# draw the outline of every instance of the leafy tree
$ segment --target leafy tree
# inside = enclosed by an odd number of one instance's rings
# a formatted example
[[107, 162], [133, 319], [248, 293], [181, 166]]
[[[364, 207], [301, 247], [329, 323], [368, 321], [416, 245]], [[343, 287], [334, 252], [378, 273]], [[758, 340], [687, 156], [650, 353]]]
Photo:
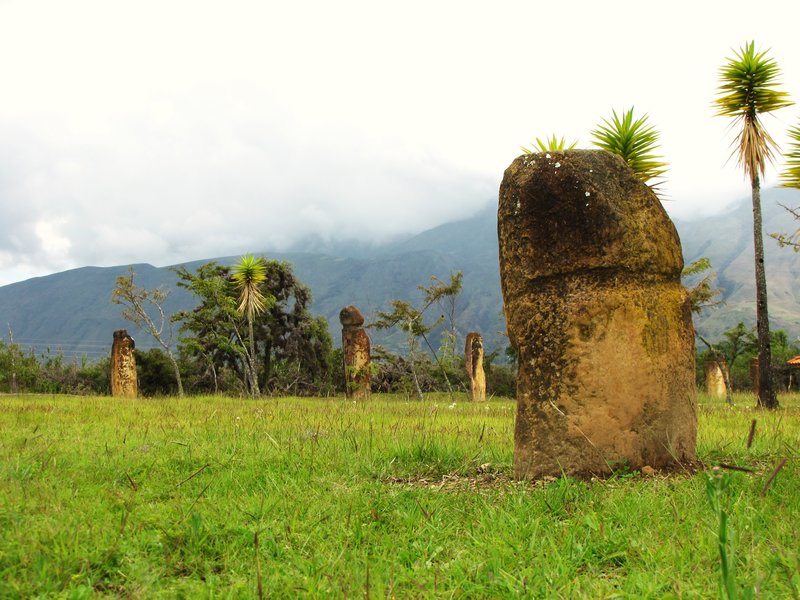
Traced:
[[431, 323], [426, 323], [424, 319], [425, 312], [434, 304], [441, 305], [449, 300], [455, 301], [455, 297], [460, 293], [462, 286], [462, 271], [451, 275], [449, 283], [445, 283], [435, 276], [431, 277], [432, 283], [428, 286], [419, 285], [418, 289], [424, 294], [419, 308], [403, 300], [396, 299], [391, 301], [393, 309], [389, 312], [377, 311], [378, 319], [370, 326], [379, 329], [387, 329], [396, 327], [407, 334], [408, 347], [412, 373], [418, 398], [422, 399], [422, 392], [415, 364], [417, 360], [417, 338], [422, 339], [442, 372], [449, 391], [452, 395], [452, 387], [446, 373], [446, 369], [429, 339], [428, 334], [444, 322], [446, 316], [442, 315]]
[[743, 322], [739, 322], [736, 326], [722, 333], [725, 339], [720, 344], [726, 356], [729, 365], [733, 365], [738, 357], [752, 353], [757, 350], [757, 341], [751, 329], [746, 328]]
[[435, 326], [425, 324], [423, 318], [423, 311], [413, 307], [410, 303], [403, 300], [396, 299], [391, 301], [392, 311], [388, 312], [378, 311], [378, 320], [370, 325], [378, 329], [385, 329], [396, 327], [406, 333], [407, 339], [409, 363], [417, 398], [422, 399], [423, 395], [416, 364], [419, 360], [417, 356], [418, 348], [418, 338], [422, 336], [430, 348], [430, 344], [427, 340], [427, 335]]
[[21, 391], [36, 391], [35, 386], [40, 374], [40, 367], [32, 353], [25, 353], [18, 344], [14, 343], [13, 336], [7, 345], [0, 341], [0, 385], [2, 389], [10, 393], [15, 394]]
[[[722, 292], [720, 288], [714, 287], [713, 282], [717, 274], [711, 272], [711, 264], [709, 258], [701, 257], [684, 268], [682, 272], [682, 280], [687, 289], [691, 306], [692, 314], [698, 314], [707, 308], [714, 308], [724, 303], [719, 298]], [[704, 338], [700, 333], [695, 330], [696, 337], [708, 348], [709, 355], [718, 365], [723, 377], [726, 388], [726, 397], [729, 404], [733, 404], [732, 395], [732, 385], [730, 379], [728, 366], [723, 355], [720, 350]]]
[[648, 124], [648, 114], [634, 120], [633, 112], [634, 108], [622, 112], [621, 117], [613, 110], [611, 120], [604, 119], [602, 124], [592, 131], [594, 145], [600, 148], [620, 156], [632, 169], [640, 180], [646, 183], [655, 180], [651, 187], [655, 190], [660, 184], [667, 166], [655, 152], [658, 147], [659, 135], [655, 127]]
[[191, 273], [183, 266], [172, 269], [178, 276], [177, 285], [193, 292], [200, 302], [198, 306], [191, 311], [182, 311], [173, 316], [173, 320], [181, 323], [180, 330], [184, 335], [180, 336], [181, 350], [187, 361], [199, 361], [206, 365], [206, 369], [211, 373], [215, 393], [219, 391], [220, 370], [230, 368], [238, 374], [247, 389], [249, 376], [243, 363], [245, 350], [239, 330], [239, 314], [236, 308], [234, 292], [228, 279], [231, 270], [212, 261], [199, 267], [195, 273]]
[[[790, 149], [785, 155], [787, 164], [784, 170], [781, 174], [781, 187], [800, 189], [800, 125], [789, 129], [788, 133], [790, 140]], [[800, 228], [792, 234], [772, 233], [771, 236], [777, 240], [781, 247], [789, 246], [796, 252], [800, 252]], [[795, 220], [800, 220], [800, 208], [783, 207], [792, 214]]]
[[22, 391], [32, 393], [65, 394], [109, 394], [109, 375], [110, 357], [89, 365], [85, 358], [79, 363], [75, 361], [65, 361], [62, 352], [51, 352], [49, 348], [37, 355], [33, 349], [24, 352], [16, 343], [6, 344], [0, 340], [0, 390], [12, 393]]
[[96, 362], [90, 364], [86, 361], [82, 361], [79, 376], [85, 388], [93, 393], [101, 395], [110, 395], [110, 356], [107, 356]]
[[723, 356], [727, 366], [729, 379], [726, 384], [730, 383], [731, 389], [748, 388], [750, 384], [749, 359], [758, 353], [757, 340], [753, 328], [748, 328], [741, 322], [734, 327], [724, 332], [720, 341], [713, 345], [714, 350]]
[[[166, 318], [163, 305], [169, 295], [169, 291], [158, 288], [151, 290], [147, 290], [134, 283], [135, 270], [130, 265], [127, 276], [119, 276], [116, 280], [116, 286], [112, 293], [112, 303], [124, 306], [122, 313], [123, 318], [146, 330], [166, 352], [172, 365], [179, 397], [184, 395], [179, 366], [172, 350], [173, 336], [172, 321]], [[158, 323], [153, 320], [147, 310], [148, 305], [156, 310]]]
[[5, 370], [8, 372], [9, 388], [10, 393], [15, 394], [18, 392], [17, 377], [17, 355], [19, 352], [19, 347], [14, 343], [13, 336], [13, 332], [10, 324], [8, 325], [9, 339], [10, 344], [8, 345], [6, 354], [8, 366]]
[[135, 349], [134, 352], [140, 393], [145, 396], [164, 396], [174, 394], [176, 390], [171, 361], [164, 351], [158, 348], [152, 348], [146, 351]]
[[564, 137], [558, 138], [555, 132], [550, 138], [546, 138], [542, 141], [538, 136], [535, 140], [535, 144], [531, 144], [531, 149], [524, 146], [520, 147], [524, 154], [532, 154], [538, 152], [563, 151], [569, 149], [574, 149], [577, 145], [577, 140], [573, 141], [568, 147]]
[[710, 260], [706, 257], [701, 257], [684, 267], [681, 276], [684, 284], [688, 291], [692, 312], [696, 314], [707, 308], [714, 308], [724, 303], [720, 298], [723, 289], [714, 287], [713, 283], [717, 274], [711, 271], [712, 266]]
[[271, 299], [263, 294], [260, 288], [266, 278], [266, 266], [261, 258], [256, 258], [250, 255], [242, 256], [240, 261], [233, 269], [232, 279], [234, 286], [239, 291], [239, 300], [238, 313], [246, 315], [249, 335], [249, 353], [246, 353], [246, 361], [247, 369], [250, 375], [250, 389], [252, 395], [259, 395], [259, 388], [255, 363], [256, 355], [256, 346], [254, 330], [255, 315], [265, 312], [268, 303]]
[[787, 93], [777, 89], [780, 70], [776, 61], [766, 57], [767, 52], [756, 52], [754, 42], [749, 42], [724, 64], [720, 71], [719, 95], [714, 102], [718, 116], [733, 118], [733, 125], [740, 128], [733, 146], [739, 164], [750, 179], [752, 194], [757, 313], [760, 374], [757, 393], [759, 406], [774, 409], [778, 407], [778, 401], [771, 379], [771, 356], [767, 299], [767, 287], [764, 262], [760, 192], [760, 177], [764, 175], [767, 160], [772, 162], [777, 145], [762, 124], [761, 115], [792, 105]]
[[[260, 390], [279, 390], [283, 393], [307, 393], [330, 389], [332, 344], [325, 319], [311, 317], [308, 309], [311, 299], [310, 291], [297, 279], [288, 263], [265, 260], [264, 265], [264, 278], [258, 287], [259, 294], [269, 299], [264, 310], [253, 315], [253, 339], [255, 343], [253, 366]], [[188, 362], [194, 362], [213, 378], [215, 389], [224, 386], [229, 373], [234, 372], [246, 389], [253, 389], [248, 364], [249, 353], [243, 333], [247, 323], [238, 309], [241, 304], [232, 276], [232, 268], [211, 262], [201, 266], [193, 273], [182, 267], [174, 269], [179, 278], [178, 285], [193, 292], [199, 300], [197, 308], [177, 314], [175, 319], [181, 322], [181, 348]]]

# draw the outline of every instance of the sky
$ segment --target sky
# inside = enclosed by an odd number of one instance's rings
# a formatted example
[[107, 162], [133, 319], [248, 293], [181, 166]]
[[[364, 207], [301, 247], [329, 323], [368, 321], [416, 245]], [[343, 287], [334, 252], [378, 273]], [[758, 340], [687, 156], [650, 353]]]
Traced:
[[[712, 108], [720, 65], [749, 39], [780, 63], [784, 90], [800, 103], [800, 4], [784, 0], [636, 2], [427, 1], [242, 1], [0, 0], [0, 285], [81, 266], [107, 266], [146, 262], [159, 266], [212, 257], [284, 249], [314, 234], [325, 240], [382, 241], [468, 216], [495, 204], [503, 170], [536, 138], [558, 134], [589, 148], [592, 129], [612, 112], [634, 107], [637, 115], [646, 114], [661, 134], [661, 152], [668, 163], [665, 207], [673, 217], [688, 219], [721, 211], [749, 195], [749, 185], [729, 155], [734, 133]], [[765, 118], [767, 129], [780, 144], [786, 130], [800, 121], [800, 105]], [[779, 166], [768, 171], [764, 186], [775, 185]]]

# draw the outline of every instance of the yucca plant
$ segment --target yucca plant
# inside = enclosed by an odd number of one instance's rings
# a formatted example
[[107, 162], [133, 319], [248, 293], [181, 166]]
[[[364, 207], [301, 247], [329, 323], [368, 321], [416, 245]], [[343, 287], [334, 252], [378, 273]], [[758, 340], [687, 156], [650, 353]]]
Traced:
[[764, 257], [760, 195], [760, 177], [764, 175], [766, 163], [774, 160], [773, 152], [779, 148], [762, 124], [761, 115], [792, 105], [787, 93], [778, 89], [780, 70], [776, 61], [767, 57], [767, 51], [756, 52], [754, 42], [747, 43], [720, 68], [719, 95], [714, 101], [718, 116], [733, 118], [732, 127], [741, 127], [733, 145], [739, 164], [751, 181], [753, 216], [759, 361], [758, 406], [775, 409], [779, 406], [771, 380], [771, 356]]
[[593, 143], [597, 147], [618, 155], [630, 166], [640, 180], [648, 184], [655, 190], [661, 183], [668, 166], [657, 153], [659, 134], [655, 127], [649, 124], [647, 113], [638, 119], [634, 119], [634, 110], [632, 106], [620, 116], [613, 110], [611, 120], [603, 119], [603, 123], [596, 129], [592, 131]]
[[789, 129], [788, 133], [790, 149], [785, 155], [786, 161], [786, 165], [780, 176], [781, 182], [781, 187], [800, 189], [800, 125]]
[[233, 269], [232, 280], [235, 287], [239, 292], [239, 303], [238, 312], [247, 317], [249, 342], [249, 350], [246, 362], [248, 366], [251, 395], [259, 395], [259, 390], [255, 358], [256, 354], [255, 349], [254, 322], [256, 314], [262, 313], [266, 308], [267, 299], [260, 290], [260, 286], [266, 279], [266, 266], [261, 258], [245, 254]]
[[531, 144], [532, 148], [521, 146], [521, 149], [524, 154], [531, 154], [537, 152], [542, 152], [561, 151], [569, 149], [574, 149], [577, 145], [577, 140], [573, 141], [571, 145], [567, 146], [566, 140], [563, 136], [559, 139], [555, 133], [550, 138], [546, 138], [542, 141], [538, 136], [535, 140], [535, 144]]

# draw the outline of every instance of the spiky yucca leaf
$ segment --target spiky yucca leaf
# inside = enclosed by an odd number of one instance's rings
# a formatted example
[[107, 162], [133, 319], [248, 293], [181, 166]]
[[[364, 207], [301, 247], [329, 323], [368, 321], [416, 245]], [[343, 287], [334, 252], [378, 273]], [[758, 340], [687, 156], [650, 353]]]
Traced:
[[[666, 171], [667, 163], [663, 161], [661, 156], [655, 154], [658, 144], [659, 134], [654, 126], [648, 125], [648, 114], [634, 120], [633, 107], [623, 112], [621, 117], [613, 110], [611, 120], [604, 119], [602, 124], [596, 129], [591, 132], [594, 138], [593, 142], [595, 146], [621, 156], [643, 182], [660, 179]], [[656, 188], [661, 182], [657, 181], [650, 186]]]
[[266, 266], [261, 258], [246, 254], [234, 268], [232, 278], [234, 285], [239, 292], [239, 299], [240, 303], [238, 311], [251, 317], [262, 312], [266, 309], [266, 299], [259, 287], [266, 280]]
[[574, 149], [577, 145], [577, 140], [573, 141], [571, 145], [567, 146], [565, 138], [561, 136], [560, 141], [555, 133], [549, 138], [545, 138], [544, 141], [537, 137], [535, 144], [531, 144], [532, 148], [528, 148], [524, 146], [520, 147], [524, 154], [531, 154], [537, 152], [562, 151], [568, 149]]
[[794, 188], [800, 188], [800, 125], [789, 129], [790, 149], [785, 155], [787, 164], [781, 175], [781, 187]]
[[732, 126], [741, 125], [741, 129], [732, 145], [739, 163], [743, 168], [747, 176], [752, 177], [759, 174], [763, 176], [767, 161], [773, 162], [777, 145], [764, 127], [759, 116], [792, 105], [788, 93], [775, 89], [779, 84], [780, 70], [776, 61], [767, 57], [767, 51], [757, 52], [752, 40], [739, 50], [720, 70], [719, 96], [714, 100], [718, 115], [734, 118]]

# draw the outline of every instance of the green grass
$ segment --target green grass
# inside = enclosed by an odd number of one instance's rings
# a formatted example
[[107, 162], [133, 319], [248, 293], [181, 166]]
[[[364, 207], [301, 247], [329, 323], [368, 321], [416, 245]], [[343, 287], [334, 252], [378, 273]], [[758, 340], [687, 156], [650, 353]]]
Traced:
[[[563, 479], [536, 484], [511, 482], [514, 403], [497, 400], [485, 404], [455, 403], [444, 395], [419, 402], [389, 396], [358, 404], [342, 399], [231, 399], [207, 397], [141, 400], [44, 396], [0, 398], [0, 598], [19, 597], [258, 597], [259, 579], [265, 597], [592, 597], [712, 597], [723, 594], [718, 536], [721, 510], [726, 513], [727, 563], [734, 570], [734, 590], [758, 589], [762, 597], [799, 597], [800, 481], [797, 465], [800, 430], [800, 397], [781, 397], [782, 409], [773, 413], [753, 410], [754, 398], [740, 395], [734, 408], [701, 397], [698, 450], [707, 472], [649, 477], [631, 472], [592, 482]], [[714, 509], [707, 495], [707, 473], [724, 480]], [[766, 480], [783, 457], [789, 460], [762, 496]], [[720, 463], [753, 469], [753, 473], [709, 469]], [[745, 448], [752, 418], [758, 420], [753, 446]]]

